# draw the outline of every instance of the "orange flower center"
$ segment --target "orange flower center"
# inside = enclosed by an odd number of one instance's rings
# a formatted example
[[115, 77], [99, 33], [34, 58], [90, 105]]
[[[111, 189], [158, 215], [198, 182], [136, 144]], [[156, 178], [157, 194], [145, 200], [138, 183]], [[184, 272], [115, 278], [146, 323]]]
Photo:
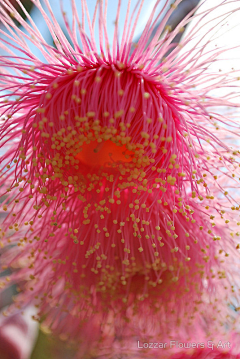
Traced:
[[125, 145], [118, 145], [110, 140], [99, 142], [96, 140], [88, 144], [87, 143], [83, 144], [81, 152], [76, 155], [76, 159], [77, 159], [82, 163], [89, 166], [94, 167], [101, 166], [108, 167], [112, 167], [113, 164], [119, 162], [125, 162], [123, 163], [131, 162], [133, 157], [133, 153], [127, 149]]

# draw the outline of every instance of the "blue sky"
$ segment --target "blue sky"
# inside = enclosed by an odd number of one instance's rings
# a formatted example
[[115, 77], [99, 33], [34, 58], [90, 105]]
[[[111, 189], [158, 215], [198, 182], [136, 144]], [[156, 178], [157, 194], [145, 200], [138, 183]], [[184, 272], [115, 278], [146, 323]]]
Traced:
[[[147, 21], [156, 1], [154, 0], [145, 0], [141, 13], [137, 26], [135, 34], [134, 34], [136, 39], [141, 33]], [[109, 0], [108, 5], [107, 28], [109, 37], [110, 45], [111, 45], [113, 37], [114, 29], [114, 23], [116, 16], [118, 1]], [[51, 43], [51, 39], [49, 31], [44, 21], [37, 8], [34, 8], [31, 13], [31, 16], [38, 28], [41, 32], [45, 40]], [[60, 25], [64, 28], [64, 23], [61, 11], [60, 0], [49, 0], [55, 15]], [[124, 25], [128, 0], [121, 0], [121, 9], [119, 23], [119, 36], [121, 37]], [[70, 23], [72, 15], [71, 2], [70, 0], [62, 0], [64, 9], [65, 10]], [[87, 0], [87, 4], [90, 12], [90, 17], [92, 18], [94, 11], [96, 0]], [[41, 54], [39, 50], [30, 44], [30, 48], [39, 58], [43, 59]], [[81, 19], [81, 0], [76, 0], [77, 8], [78, 8], [79, 18]], [[138, 0], [131, 0], [131, 12], [138, 2]], [[95, 34], [95, 38], [98, 46], [98, 28], [96, 25]], [[163, 0], [158, 8], [160, 11], [166, 0]], [[169, 4], [173, 2], [174, 1], [170, 1]], [[89, 35], [88, 29], [86, 31]]]

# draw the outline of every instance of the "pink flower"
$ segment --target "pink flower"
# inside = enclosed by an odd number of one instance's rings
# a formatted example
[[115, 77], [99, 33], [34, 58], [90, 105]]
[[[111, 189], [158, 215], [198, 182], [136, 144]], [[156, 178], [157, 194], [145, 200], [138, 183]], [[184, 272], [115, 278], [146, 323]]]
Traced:
[[4, 317], [4, 310], [0, 314], [0, 340], [1, 344], [0, 349], [0, 357], [3, 359], [26, 359], [30, 358], [31, 352], [35, 343], [37, 335], [38, 328], [37, 327], [37, 323], [33, 321], [31, 317], [36, 311], [36, 309], [30, 307], [26, 309], [24, 313], [17, 313], [9, 317]]
[[195, 351], [190, 353], [189, 352], [185, 352], [177, 354], [172, 356], [171, 359], [238, 359], [240, 358], [240, 354], [238, 355], [231, 354], [231, 352], [222, 351], [217, 349], [199, 349]]
[[[29, 13], [33, 7], [34, 6], [32, 1], [30, 0], [21, 0], [20, 2], [17, 0], [9, 0], [10, 3], [21, 16], [25, 19], [26, 17], [27, 12]], [[14, 18], [14, 12], [11, 10], [7, 13]], [[26, 11], [22, 10], [25, 9], [26, 9]]]
[[[131, 337], [158, 335], [180, 325], [188, 326], [198, 311], [202, 315], [206, 306], [211, 308], [210, 317], [222, 325], [235, 322], [227, 308], [237, 287], [235, 268], [238, 260], [237, 229], [238, 194], [239, 154], [235, 133], [239, 130], [239, 125], [232, 117], [212, 108], [223, 106], [234, 110], [238, 107], [231, 92], [222, 99], [211, 95], [211, 91], [219, 87], [230, 87], [237, 77], [234, 71], [222, 75], [206, 72], [207, 67], [225, 51], [218, 49], [209, 53], [205, 51], [205, 43], [184, 54], [178, 46], [164, 59], [164, 55], [172, 48], [171, 41], [188, 21], [191, 14], [179, 24], [172, 33], [167, 28], [160, 38], [167, 20], [180, 0], [176, 2], [166, 14], [153, 38], [151, 33], [163, 11], [158, 11], [157, 1], [138, 43], [133, 47], [133, 38], [143, 1], [139, 2], [132, 14], [129, 1], [122, 39], [118, 39], [119, 2], [112, 48], [109, 43], [106, 27], [107, 2], [98, 1], [92, 21], [86, 3], [82, 0], [82, 18], [80, 23], [75, 2], [71, 0], [73, 16], [71, 27], [63, 12], [66, 27], [73, 45], [68, 42], [59, 25], [47, 0], [43, 2], [47, 10], [37, 0], [33, 2], [41, 13], [55, 42], [56, 48], [47, 44], [29, 17], [30, 25], [21, 18], [8, 1], [0, 6], [0, 20], [9, 32], [2, 32], [0, 47], [10, 55], [1, 57], [1, 115], [4, 120], [0, 132], [4, 148], [8, 148], [2, 159], [2, 176], [3, 210], [10, 211], [2, 228], [2, 247], [16, 242], [20, 251], [13, 247], [6, 251], [4, 265], [20, 268], [11, 275], [12, 281], [25, 283], [16, 301], [17, 307], [33, 301], [39, 310], [36, 320], [47, 313], [46, 324], [63, 336], [81, 336], [89, 322], [94, 329], [95, 351], [105, 339], [109, 342], [122, 332]], [[182, 41], [182, 48], [196, 37], [202, 22], [209, 11], [196, 15], [200, 24]], [[41, 51], [45, 61], [41, 60], [33, 54], [28, 46], [29, 41]], [[25, 30], [18, 29], [7, 13], [13, 11], [15, 18]], [[95, 42], [94, 27], [98, 19], [99, 49]], [[9, 278], [2, 280], [2, 288], [9, 284]], [[17, 234], [9, 239], [9, 230], [15, 230]], [[86, 16], [90, 35], [84, 25]], [[14, 56], [14, 51], [19, 51], [22, 55]], [[109, 334], [107, 329], [109, 320], [111, 324]], [[224, 1], [218, 6], [223, 6], [229, 1]]]

